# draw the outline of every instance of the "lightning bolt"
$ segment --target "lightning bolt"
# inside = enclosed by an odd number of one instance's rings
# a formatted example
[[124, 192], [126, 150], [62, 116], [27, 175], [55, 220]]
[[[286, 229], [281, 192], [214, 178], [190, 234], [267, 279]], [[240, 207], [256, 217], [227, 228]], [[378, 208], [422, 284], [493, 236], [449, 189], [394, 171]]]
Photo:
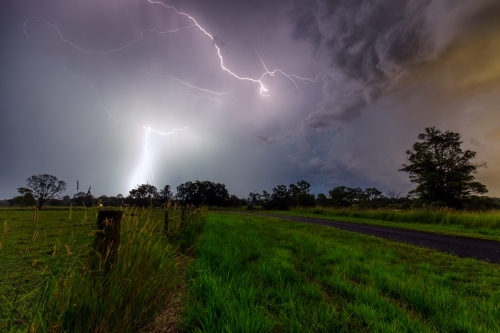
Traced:
[[98, 92], [92, 84], [87, 80], [83, 78], [76, 76], [72, 73], [65, 67], [62, 67], [55, 64], [48, 62], [52, 65], [62, 70], [68, 75], [77, 80], [85, 82], [91, 89], [94, 93], [97, 99], [97, 101], [100, 107], [105, 110], [108, 116], [109, 117], [114, 120], [120, 123], [122, 123], [120, 120], [113, 116], [109, 109], [103, 104], [100, 96]]
[[223, 58], [221, 54], [221, 50], [215, 41], [214, 37], [201, 26], [198, 23], [195, 18], [186, 13], [181, 12], [174, 7], [170, 6], [158, 1], [148, 0], [146, 1], [152, 4], [157, 4], [174, 11], [178, 14], [186, 17], [193, 22], [194, 26], [195, 26], [213, 41], [220, 61], [221, 68], [237, 79], [257, 83], [260, 85], [259, 91], [261, 96], [265, 97], [269, 97], [268, 90], [264, 85], [262, 81], [266, 75], [273, 77], [276, 73], [280, 73], [289, 78], [294, 84], [297, 89], [302, 93], [302, 92], [297, 84], [294, 80], [294, 78], [302, 82], [315, 82], [324, 72], [320, 73], [317, 77], [313, 79], [305, 78], [292, 74], [288, 74], [283, 71], [279, 69], [271, 71], [267, 68], [263, 60], [254, 47], [254, 49], [258, 56], [265, 70], [265, 72], [261, 75], [259, 79], [255, 79], [246, 77], [241, 77], [236, 74], [229, 69], [225, 67]]
[[[54, 28], [58, 33], [60, 39], [74, 48], [84, 53], [90, 54], [94, 53], [99, 54], [108, 54], [114, 52], [120, 51], [133, 44], [141, 40], [146, 32], [152, 32], [160, 34], [171, 33], [175, 33], [185, 29], [197, 28], [213, 42], [219, 59], [221, 68], [232, 76], [239, 80], [252, 82], [258, 84], [261, 97], [269, 97], [268, 89], [264, 85], [263, 81], [266, 76], [274, 77], [276, 73], [280, 73], [289, 79], [300, 93], [302, 98], [303, 93], [302, 89], [310, 90], [307, 86], [308, 83], [313, 83], [325, 72], [323, 71], [314, 78], [306, 78], [293, 74], [289, 74], [280, 69], [269, 70], [258, 52], [254, 49], [265, 71], [261, 74], [259, 78], [255, 78], [243, 77], [238, 75], [225, 66], [220, 47], [217, 44], [212, 34], [211, 34], [197, 22], [195, 18], [188, 14], [177, 10], [175, 7], [167, 5], [159, 1], [145, 0], [149, 3], [156, 5], [160, 5], [167, 9], [171, 10], [181, 16], [185, 17], [192, 22], [192, 24], [175, 29], [164, 31], [159, 31], [155, 29], [146, 29], [142, 30], [139, 37], [118, 48], [112, 49], [105, 51], [91, 50], [87, 50], [76, 45], [69, 40], [65, 39], [60, 29], [55, 25], [39, 17], [32, 17], [25, 20], [23, 26], [24, 35], [29, 38], [26, 28], [29, 21], [34, 20], [38, 20]], [[150, 75], [166, 77], [178, 81], [188, 87], [216, 95], [228, 95], [232, 92], [217, 92], [204, 88], [194, 86], [180, 79], [173, 76], [143, 72]], [[304, 86], [299, 86], [298, 82], [306, 85]]]
[[[174, 129], [169, 132], [163, 132], [155, 130], [148, 126], [149, 127], [142, 126], [143, 129], [146, 129], [145, 137], [144, 158], [143, 163], [147, 164], [153, 180], [155, 182], [155, 178], [148, 149], [149, 141], [149, 134], [150, 132], [158, 134], [163, 136], [175, 134], [173, 133], [184, 130], [189, 127], [183, 127], [178, 129]], [[77, 76], [72, 73], [65, 67], [60, 66], [47, 61], [51, 65], [60, 69], [70, 76], [74, 79], [84, 82], [89, 86], [95, 95], [98, 103], [101, 108], [105, 110], [108, 116], [112, 119], [120, 123], [124, 123], [113, 116], [109, 109], [103, 104], [100, 95], [91, 82], [83, 78]], [[136, 121], [135, 124], [139, 125]]]
[[195, 23], [189, 26], [181, 27], [176, 29], [163, 31], [159, 31], [155, 29], [145, 29], [140, 32], [140, 36], [136, 39], [129, 42], [121, 47], [105, 51], [91, 50], [86, 50], [74, 44], [69, 40], [65, 39], [60, 29], [55, 25], [41, 18], [37, 17], [30, 17], [24, 21], [23, 28], [24, 33], [27, 38], [30, 38], [26, 30], [27, 22], [34, 20], [38, 20], [43, 22], [56, 30], [61, 40], [81, 52], [88, 54], [109, 54], [113, 52], [117, 52], [122, 50], [139, 41], [143, 38], [145, 32], [153, 32], [159, 34], [173, 33], [178, 32], [182, 30], [192, 28], [196, 26]]
[[[31, 17], [25, 20], [23, 26], [23, 30], [26, 37], [29, 38], [27, 31], [28, 22], [35, 20], [40, 21], [56, 30], [60, 39], [65, 43], [79, 51], [88, 54], [99, 54], [106, 55], [114, 52], [118, 52], [142, 40], [146, 33], [154, 33], [159, 34], [176, 33], [188, 29], [197, 28], [212, 41], [219, 59], [221, 69], [236, 79], [243, 81], [248, 81], [257, 84], [259, 88], [260, 97], [269, 97], [270, 95], [263, 82], [267, 76], [273, 77], [277, 74], [281, 74], [290, 80], [299, 92], [301, 96], [305, 94], [304, 90], [311, 92], [309, 84], [314, 83], [325, 72], [322, 72], [314, 78], [306, 78], [293, 74], [289, 74], [280, 69], [270, 70], [266, 65], [263, 59], [253, 46], [254, 50], [264, 70], [262, 74], [257, 78], [240, 76], [225, 66], [224, 59], [221, 54], [221, 50], [212, 34], [211, 34], [197, 22], [195, 18], [186, 13], [179, 11], [175, 7], [167, 5], [159, 1], [149, 0], [145, 0], [152, 5], [160, 5], [169, 10], [173, 11], [178, 15], [185, 17], [191, 22], [191, 24], [170, 30], [160, 31], [156, 29], [145, 29], [141, 31], [138, 37], [119, 47], [104, 51], [98, 50], [90, 50], [80, 47], [64, 37], [60, 29], [55, 25], [39, 17]], [[219, 92], [193, 85], [178, 78], [169, 75], [152, 73], [145, 71], [141, 72], [153, 76], [162, 77], [174, 80], [191, 89], [200, 91], [217, 97], [204, 96], [198, 96], [190, 94], [184, 94], [197, 98], [208, 98], [221, 103], [223, 102], [218, 97], [230, 96], [236, 100], [249, 99], [247, 98], [235, 98], [231, 91], [223, 92]], [[183, 130], [188, 128], [175, 129], [170, 132], [163, 132], [155, 130], [150, 127], [141, 126], [145, 131], [145, 160], [148, 165], [151, 175], [154, 181], [154, 175], [150, 160], [148, 148], [149, 142], [149, 134], [153, 133], [164, 136], [173, 134], [177, 131]], [[98, 104], [105, 110], [108, 116], [116, 121], [120, 122], [102, 102], [100, 95], [91, 82], [87, 80], [74, 75], [67, 68], [54, 65], [75, 79], [86, 83], [96, 96]]]
[[170, 94], [162, 93], [154, 93], [157, 95], [172, 96], [177, 95], [193, 97], [193, 98], [198, 99], [206, 98], [217, 102], [221, 104], [223, 104], [222, 101], [216, 98], [208, 96], [199, 96], [191, 94], [185, 93], [178, 92]]
[[194, 89], [209, 93], [220, 96], [233, 94], [232, 93], [231, 91], [225, 92], [217, 92], [203, 88], [195, 86], [192, 85], [172, 76], [160, 74], [156, 74], [144, 71], [140, 71], [140, 73], [144, 73], [153, 76], [171, 78], [169, 79], [175, 80], [188, 87]]
[[154, 174], [150, 160], [149, 149], [148, 151], [149, 139], [149, 133], [155, 133], [160, 135], [165, 136], [171, 135], [178, 131], [181, 131], [188, 128], [189, 127], [185, 127], [178, 129], [173, 129], [172, 131], [168, 132], [163, 132], [151, 129], [151, 127], [147, 127], [143, 126], [142, 128], [146, 130], [145, 139], [145, 145], [144, 149], [145, 153], [145, 161], [148, 165], [148, 167], [152, 177], [152, 179], [155, 183], [155, 178]]
[[186, 17], [193, 22], [195, 26], [213, 41], [220, 61], [221, 68], [227, 72], [231, 75], [240, 80], [250, 81], [256, 83], [260, 84], [260, 92], [262, 96], [270, 96], [266, 94], [268, 90], [264, 86], [261, 80], [250, 78], [245, 77], [241, 77], [236, 74], [229, 69], [225, 67], [223, 58], [221, 54], [221, 49], [217, 45], [213, 36], [209, 33], [202, 27], [198, 23], [195, 18], [185, 13], [178, 11], [175, 7], [167, 5], [161, 2], [157, 1], [147, 0], [150, 4], [158, 4], [163, 6], [168, 9], [174, 10], [178, 14], [182, 16]]

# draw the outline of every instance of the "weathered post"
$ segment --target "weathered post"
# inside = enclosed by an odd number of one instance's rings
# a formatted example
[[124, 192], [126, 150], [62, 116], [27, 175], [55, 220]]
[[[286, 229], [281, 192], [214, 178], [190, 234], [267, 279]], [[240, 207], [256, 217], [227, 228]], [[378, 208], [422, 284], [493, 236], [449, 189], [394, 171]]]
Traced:
[[123, 211], [98, 211], [97, 228], [100, 231], [96, 233], [95, 244], [95, 249], [100, 258], [101, 266], [103, 262], [106, 271], [112, 268], [116, 262], [120, 240], [120, 228]]
[[166, 211], [164, 215], [164, 236], [166, 237], [168, 234], [168, 222], [169, 224], [168, 215], [168, 211]]

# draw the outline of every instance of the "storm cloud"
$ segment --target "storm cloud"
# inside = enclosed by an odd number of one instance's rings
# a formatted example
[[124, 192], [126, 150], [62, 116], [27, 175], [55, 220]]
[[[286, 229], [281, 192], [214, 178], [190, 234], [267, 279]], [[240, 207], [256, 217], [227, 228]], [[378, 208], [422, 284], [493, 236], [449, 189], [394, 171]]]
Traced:
[[406, 175], [397, 171], [405, 160], [405, 152], [427, 125], [462, 133], [465, 148], [478, 151], [477, 159], [486, 161], [489, 167], [477, 174], [493, 195], [500, 196], [500, 163], [496, 148], [500, 142], [500, 124], [498, 114], [500, 79], [500, 6], [496, 0], [459, 1], [453, 0], [363, 0], [328, 1], [284, 0], [275, 1], [171, 0], [162, 2], [176, 10], [145, 0], [7, 1], [0, 2], [0, 83], [0, 157], [0, 198], [9, 198], [33, 174], [50, 173], [68, 182], [68, 195], [75, 194], [77, 178], [82, 187], [91, 186], [95, 195], [127, 194], [135, 185], [146, 182], [161, 187], [199, 179], [225, 183], [230, 192], [240, 196], [304, 179], [310, 182], [316, 194], [340, 185], [380, 188], [404, 193], [412, 187]]
[[319, 178], [323, 184], [349, 184], [354, 187], [369, 184], [386, 189], [411, 189], [405, 175], [397, 172], [398, 167], [405, 162], [404, 151], [410, 147], [426, 126], [435, 126], [461, 133], [466, 147], [478, 152], [478, 159], [488, 162], [489, 167], [477, 176], [487, 184], [492, 195], [497, 195], [500, 184], [498, 158], [493, 151], [500, 143], [494, 138], [499, 128], [497, 105], [500, 101], [496, 92], [500, 87], [500, 63], [497, 55], [500, 51], [500, 6], [497, 1], [316, 1], [297, 1], [287, 15], [292, 25], [292, 38], [309, 45], [315, 58], [321, 59], [328, 65], [323, 78], [322, 95], [315, 108], [301, 121], [294, 144], [300, 169]]
[[294, 9], [289, 12], [290, 20], [294, 21], [293, 38], [310, 42], [316, 53], [326, 58], [328, 62], [328, 69], [324, 77], [323, 95], [316, 112], [310, 114], [303, 122], [304, 129], [319, 129], [327, 127], [340, 120], [347, 120], [360, 115], [362, 108], [383, 94], [397, 87], [399, 80], [406, 75], [411, 68], [421, 63], [438, 61], [444, 52], [452, 46], [463, 33], [475, 25], [491, 10], [498, 11], [498, 2], [489, 0], [473, 1], [437, 0], [389, 0], [319, 1], [314, 2], [306, 1], [296, 1]]

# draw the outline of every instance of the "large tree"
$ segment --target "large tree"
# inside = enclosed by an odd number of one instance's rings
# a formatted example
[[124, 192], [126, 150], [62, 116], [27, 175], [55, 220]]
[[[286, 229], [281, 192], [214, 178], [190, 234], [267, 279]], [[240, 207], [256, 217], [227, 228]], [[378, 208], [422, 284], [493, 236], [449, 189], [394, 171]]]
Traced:
[[171, 186], [167, 184], [168, 185], [165, 185], [163, 189], [158, 192], [157, 197], [157, 201], [158, 201], [160, 205], [165, 203], [173, 199], [173, 194], [171, 190]]
[[32, 206], [36, 204], [36, 201], [34, 197], [31, 189], [26, 188], [22, 187], [23, 188], [18, 188], [18, 192], [22, 195], [13, 197], [11, 205], [16, 204], [16, 205], [25, 206]]
[[129, 198], [135, 205], [140, 206], [145, 206], [152, 205], [154, 200], [157, 198], [158, 194], [157, 188], [155, 186], [148, 184], [140, 184], [142, 185], [137, 185], [137, 187], [129, 191]]
[[417, 137], [421, 142], [416, 142], [410, 150], [406, 151], [409, 163], [403, 165], [399, 171], [409, 172], [410, 181], [419, 185], [409, 193], [418, 196], [422, 203], [429, 204], [444, 205], [455, 208], [462, 208], [465, 201], [469, 200], [475, 194], [487, 193], [486, 186], [476, 181], [474, 176], [478, 168], [485, 167], [486, 163], [472, 163], [471, 160], [476, 156], [475, 152], [468, 150], [463, 151], [461, 147], [460, 134], [448, 131], [442, 132], [434, 127], [429, 127]]
[[212, 206], [226, 207], [230, 205], [229, 194], [224, 184], [211, 182], [212, 181], [201, 181], [197, 180], [194, 182], [189, 181], [178, 186], [177, 187], [176, 199], [180, 201], [183, 205], [190, 204], [197, 206], [203, 205]]
[[349, 207], [362, 201], [364, 197], [364, 193], [362, 189], [358, 187], [359, 188], [351, 188], [344, 186], [337, 186], [328, 192], [329, 194], [332, 206], [337, 207]]
[[27, 188], [19, 188], [18, 191], [24, 194], [28, 192], [31, 192], [33, 196], [38, 202], [37, 208], [42, 209], [43, 204], [47, 201], [56, 197], [62, 192], [66, 189], [66, 184], [63, 180], [58, 180], [56, 176], [45, 174], [41, 174], [39, 175], [33, 175], [27, 179]]

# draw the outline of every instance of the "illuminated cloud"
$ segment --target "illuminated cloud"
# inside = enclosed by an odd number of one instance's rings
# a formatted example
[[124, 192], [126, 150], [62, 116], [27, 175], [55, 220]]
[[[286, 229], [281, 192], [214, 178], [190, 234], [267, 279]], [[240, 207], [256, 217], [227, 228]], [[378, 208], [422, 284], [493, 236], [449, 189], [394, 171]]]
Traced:
[[[383, 94], [397, 88], [401, 79], [405, 79], [415, 66], [426, 64], [453, 66], [463, 61], [465, 66], [453, 68], [454, 75], [461, 76], [453, 79], [466, 85], [469, 80], [483, 83], [497, 77], [492, 72], [498, 71], [498, 57], [494, 57], [498, 49], [498, 2], [489, 0], [469, 2], [436, 0], [428, 1], [393, 0], [387, 1], [373, 0], [371, 1], [296, 1], [290, 16], [296, 20], [293, 36], [297, 39], [303, 39], [311, 42], [315, 52], [325, 57], [329, 62], [330, 67], [324, 78], [323, 95], [316, 112], [311, 113], [302, 123], [305, 130], [324, 128], [359, 115], [363, 107], [371, 103]], [[491, 59], [481, 59], [482, 53], [476, 49], [489, 48], [484, 56]], [[468, 45], [461, 45], [466, 34], [471, 35]], [[494, 33], [487, 28], [496, 28]], [[480, 37], [481, 42], [474, 38]]]
[[[477, 174], [495, 196], [500, 196], [499, 161], [496, 147], [500, 142], [500, 123], [498, 119], [500, 76], [500, 7], [497, 0], [458, 1], [446, 0], [363, 0], [326, 1], [290, 0], [265, 1], [171, 0], [163, 3], [177, 10], [149, 1], [26, 1], [21, 3], [5, 1], [0, 4], [0, 16], [5, 28], [0, 33], [2, 69], [0, 140], [0, 155], [10, 157], [0, 165], [0, 198], [12, 196], [30, 174], [51, 173], [69, 182], [68, 194], [74, 194], [73, 179], [89, 185], [96, 194], [125, 194], [138, 183], [150, 182], [159, 187], [199, 179], [225, 183], [230, 192], [240, 196], [304, 179], [312, 183], [315, 193], [340, 185], [370, 187], [403, 192], [411, 188], [407, 175], [396, 171], [405, 160], [405, 152], [427, 125], [461, 133], [466, 147], [478, 151], [478, 160], [485, 160], [490, 167]], [[170, 135], [159, 135], [187, 127]]]

